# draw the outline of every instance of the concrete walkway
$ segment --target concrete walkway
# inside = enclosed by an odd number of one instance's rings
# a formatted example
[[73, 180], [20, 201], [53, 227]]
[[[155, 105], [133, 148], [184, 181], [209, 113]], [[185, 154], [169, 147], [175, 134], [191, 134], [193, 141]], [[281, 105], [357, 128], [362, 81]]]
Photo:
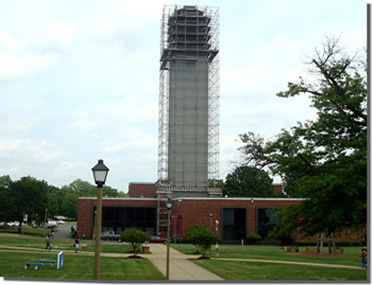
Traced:
[[[188, 259], [197, 258], [201, 255], [186, 255], [174, 249], [170, 248], [170, 254], [169, 277], [170, 280], [180, 280], [185, 281], [200, 280], [223, 280], [222, 278], [199, 266], [188, 260]], [[167, 247], [163, 244], [159, 244], [151, 243], [150, 246], [151, 255], [146, 256], [162, 274], [166, 275], [166, 251]]]

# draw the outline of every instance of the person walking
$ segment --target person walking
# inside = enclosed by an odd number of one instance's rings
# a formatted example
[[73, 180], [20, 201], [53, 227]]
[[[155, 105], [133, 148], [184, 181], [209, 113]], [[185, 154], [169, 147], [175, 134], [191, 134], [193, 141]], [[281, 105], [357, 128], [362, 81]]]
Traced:
[[367, 253], [366, 249], [362, 248], [361, 251], [361, 260], [362, 268], [366, 268], [367, 270]]
[[49, 234], [47, 234], [46, 239], [46, 248], [47, 250], [51, 250], [50, 241], [51, 243], [51, 238]]
[[76, 254], [77, 252], [80, 248], [79, 242], [80, 244], [80, 239], [77, 237], [76, 237], [74, 245], [75, 251]]

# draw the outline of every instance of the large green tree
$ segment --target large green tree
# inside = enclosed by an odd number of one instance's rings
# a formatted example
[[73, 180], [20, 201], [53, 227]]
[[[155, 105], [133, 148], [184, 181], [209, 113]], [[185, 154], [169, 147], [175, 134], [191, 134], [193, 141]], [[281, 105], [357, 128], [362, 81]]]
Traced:
[[274, 197], [273, 179], [263, 170], [255, 167], [249, 166], [239, 166], [231, 173], [226, 176], [225, 183], [223, 190], [223, 195], [227, 195], [230, 197]]
[[1, 176], [0, 179], [0, 221], [4, 221], [7, 222], [11, 220], [8, 220], [10, 215], [9, 212], [11, 211], [12, 207], [9, 200], [10, 196], [10, 194], [9, 187], [12, 182], [11, 177], [7, 175], [5, 176]]
[[350, 57], [340, 47], [338, 39], [328, 38], [322, 48], [316, 52], [310, 63], [312, 67], [312, 81], [308, 82], [300, 77], [297, 82], [290, 82], [286, 91], [277, 93], [277, 96], [285, 98], [301, 95], [310, 96], [311, 100], [311, 106], [317, 110], [317, 119], [300, 123], [288, 130], [284, 130], [271, 141], [267, 141], [263, 138], [251, 132], [239, 136], [244, 144], [241, 150], [245, 153], [248, 164], [260, 167], [268, 166], [273, 173], [282, 177], [285, 186], [284, 190], [288, 196], [307, 198], [299, 205], [290, 207], [282, 212], [283, 226], [294, 227], [310, 235], [317, 233], [324, 232], [330, 235], [337, 231], [350, 226], [366, 225], [367, 187], [367, 97], [365, 67], [364, 60], [359, 60], [357, 55]]
[[47, 193], [48, 185], [45, 181], [41, 181], [29, 176], [23, 177], [16, 181], [10, 183], [6, 190], [6, 205], [7, 209], [6, 216], [6, 220], [10, 221], [10, 220], [19, 222], [19, 233], [23, 232], [22, 231], [22, 224], [24, 215], [27, 214], [29, 220], [37, 220], [44, 217], [47, 204]]

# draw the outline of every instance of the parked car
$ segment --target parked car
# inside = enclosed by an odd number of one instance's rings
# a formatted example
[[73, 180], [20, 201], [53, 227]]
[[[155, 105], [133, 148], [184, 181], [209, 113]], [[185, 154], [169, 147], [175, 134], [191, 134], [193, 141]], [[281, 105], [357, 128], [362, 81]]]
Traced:
[[56, 221], [48, 221], [47, 226], [49, 228], [54, 228], [58, 227], [58, 225]]
[[119, 240], [120, 238], [120, 234], [117, 234], [113, 231], [105, 231], [107, 232], [102, 232], [101, 237], [102, 240]]
[[150, 242], [153, 243], [165, 243], [167, 242], [167, 238], [162, 238], [158, 236], [152, 236]]
[[58, 225], [64, 225], [65, 223], [65, 222], [61, 220], [58, 220], [56, 221]]
[[44, 223], [39, 224], [35, 225], [34, 224], [33, 228], [48, 228], [48, 225]]
[[19, 226], [19, 222], [17, 221], [13, 221], [15, 222], [9, 222], [5, 225], [12, 227]]

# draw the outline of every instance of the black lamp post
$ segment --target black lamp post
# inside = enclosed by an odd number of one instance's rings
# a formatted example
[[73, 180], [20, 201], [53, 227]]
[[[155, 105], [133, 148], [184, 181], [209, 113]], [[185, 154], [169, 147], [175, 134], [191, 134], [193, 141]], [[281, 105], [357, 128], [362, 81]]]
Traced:
[[97, 210], [96, 219], [96, 233], [95, 256], [94, 279], [99, 281], [100, 277], [100, 247], [101, 235], [102, 213], [102, 188], [105, 183], [109, 169], [104, 164], [101, 158], [96, 165], [92, 169], [94, 180], [97, 185], [98, 189], [97, 194], [97, 203], [96, 208], [97, 206], [96, 212]]
[[170, 215], [172, 206], [172, 202], [169, 196], [166, 203], [166, 206], [168, 211], [168, 215], [167, 232], [167, 254], [166, 271], [166, 280], [169, 280], [169, 257], [170, 239]]

